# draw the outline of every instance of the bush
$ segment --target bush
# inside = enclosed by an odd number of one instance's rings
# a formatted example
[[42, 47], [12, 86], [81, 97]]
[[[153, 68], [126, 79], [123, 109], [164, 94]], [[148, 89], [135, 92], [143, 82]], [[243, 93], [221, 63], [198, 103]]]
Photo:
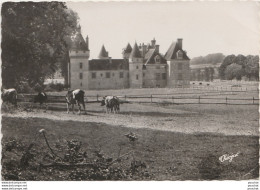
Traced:
[[18, 84], [17, 88], [17, 92], [22, 93], [34, 93], [34, 89], [32, 87], [31, 88], [27, 82], [20, 82], [20, 84]]

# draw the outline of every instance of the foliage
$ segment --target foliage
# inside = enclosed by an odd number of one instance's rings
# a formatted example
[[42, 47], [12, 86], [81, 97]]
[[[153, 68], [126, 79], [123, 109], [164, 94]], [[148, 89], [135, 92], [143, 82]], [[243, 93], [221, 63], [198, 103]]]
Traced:
[[219, 69], [219, 75], [221, 79], [226, 79], [231, 80], [235, 78], [240, 81], [242, 77], [245, 76], [250, 79], [253, 78], [258, 80], [259, 78], [259, 56], [255, 56], [249, 55], [248, 56], [240, 55], [234, 56], [236, 55], [228, 55], [224, 60]]
[[72, 11], [67, 9], [65, 3], [59, 2], [5, 2], [2, 6], [2, 42], [1, 46], [2, 50], [2, 76], [4, 88], [17, 87], [20, 81], [28, 82], [29, 86], [34, 87], [37, 83], [41, 85], [43, 84], [45, 78], [50, 76], [54, 73], [58, 66], [58, 62], [67, 55], [68, 47], [66, 40], [76, 31], [78, 15]]
[[58, 157], [48, 153], [43, 150], [33, 149], [34, 143], [31, 143], [28, 147], [23, 143], [14, 139], [12, 139], [3, 144], [3, 158], [10, 154], [13, 155], [12, 160], [3, 159], [3, 166], [2, 175], [5, 180], [37, 180], [42, 179], [41, 176], [47, 177], [46, 176], [50, 170], [52, 176], [58, 175], [63, 180], [114, 180], [149, 179], [150, 175], [146, 170], [147, 166], [145, 163], [139, 160], [132, 160], [129, 165], [123, 164], [121, 160], [108, 157], [103, 154], [95, 154], [95, 156], [91, 158], [88, 157], [86, 151], [82, 151], [82, 143], [75, 139], [67, 141], [66, 150], [62, 150], [62, 145], [56, 141], [56, 146], [65, 156]]
[[190, 61], [191, 65], [207, 64], [212, 64], [221, 63], [225, 57], [222, 53], [215, 53], [213, 54], [209, 54], [206, 56], [195, 57]]
[[235, 78], [235, 79], [240, 80], [241, 80], [241, 79], [243, 75], [243, 69], [241, 65], [234, 63], [230, 65], [226, 68], [225, 73], [225, 78], [229, 80], [231, 80]]

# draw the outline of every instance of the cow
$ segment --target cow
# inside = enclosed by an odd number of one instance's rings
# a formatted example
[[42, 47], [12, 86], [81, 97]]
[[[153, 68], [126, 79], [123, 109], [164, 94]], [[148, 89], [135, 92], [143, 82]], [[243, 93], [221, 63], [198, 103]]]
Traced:
[[17, 106], [17, 93], [16, 89], [12, 88], [10, 89], [4, 89], [2, 90], [2, 94], [1, 94], [3, 102], [7, 102], [11, 103], [16, 106]]
[[84, 91], [80, 89], [75, 89], [77, 90], [69, 90], [66, 95], [67, 109], [67, 113], [69, 113], [69, 106], [72, 105], [72, 110], [74, 114], [74, 104], [78, 104], [79, 110], [79, 115], [81, 112], [81, 108], [80, 104], [82, 104], [84, 109], [84, 112], [86, 112], [85, 110], [85, 106], [84, 97], [85, 93]]
[[35, 103], [40, 103], [40, 108], [44, 102], [45, 103], [45, 107], [46, 111], [48, 106], [47, 103], [48, 98], [46, 93], [44, 92], [39, 92], [38, 95], [35, 95], [33, 101]]
[[115, 96], [105, 96], [101, 102], [101, 106], [107, 105], [106, 106], [106, 113], [108, 113], [114, 111], [114, 113], [119, 112], [120, 110], [120, 104], [119, 99]]

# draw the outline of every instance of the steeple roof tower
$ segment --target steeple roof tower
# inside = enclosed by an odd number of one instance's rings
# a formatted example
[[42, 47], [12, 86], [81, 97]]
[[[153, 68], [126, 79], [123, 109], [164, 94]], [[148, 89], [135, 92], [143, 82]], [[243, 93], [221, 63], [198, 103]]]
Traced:
[[100, 52], [98, 57], [99, 59], [108, 58], [108, 53], [105, 48], [104, 45], [103, 45]]
[[135, 44], [130, 55], [130, 58], [142, 58], [141, 54], [138, 47], [136, 41]]

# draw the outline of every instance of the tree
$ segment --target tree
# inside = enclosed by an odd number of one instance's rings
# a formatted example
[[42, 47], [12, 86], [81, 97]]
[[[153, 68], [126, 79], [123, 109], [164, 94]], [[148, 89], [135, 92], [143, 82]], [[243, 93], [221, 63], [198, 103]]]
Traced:
[[245, 66], [245, 74], [249, 79], [253, 78], [257, 80], [259, 80], [259, 56], [247, 56], [247, 62]]
[[51, 76], [58, 68], [58, 61], [67, 54], [69, 48], [66, 39], [76, 31], [78, 17], [76, 13], [67, 9], [65, 3], [59, 2], [6, 2], [2, 4], [2, 42], [1, 46], [2, 50], [2, 78], [3, 86], [7, 88], [18, 86], [20, 82], [27, 82], [30, 86], [34, 86], [37, 84], [43, 84], [45, 78]]
[[230, 55], [226, 56], [219, 68], [219, 75], [220, 79], [225, 79], [226, 74], [225, 73], [226, 68], [230, 65], [235, 62], [235, 60], [236, 56], [234, 55]]
[[225, 71], [225, 78], [229, 80], [231, 80], [235, 78], [238, 80], [241, 80], [243, 75], [243, 70], [242, 65], [241, 65], [234, 63], [228, 66], [227, 67]]
[[214, 74], [215, 72], [213, 67], [211, 67], [209, 68], [210, 76], [210, 81], [213, 81], [214, 77]]
[[210, 71], [208, 67], [206, 67], [205, 70], [205, 81], [210, 81]]

